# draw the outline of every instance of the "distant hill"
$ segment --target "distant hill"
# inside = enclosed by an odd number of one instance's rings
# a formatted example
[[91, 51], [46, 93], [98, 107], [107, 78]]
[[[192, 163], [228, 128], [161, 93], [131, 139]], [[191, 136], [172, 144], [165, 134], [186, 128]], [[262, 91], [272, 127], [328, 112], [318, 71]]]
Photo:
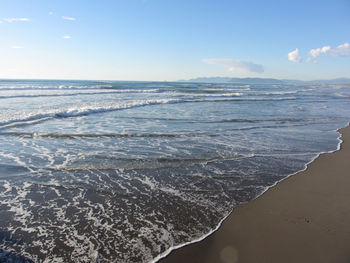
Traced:
[[350, 84], [350, 79], [348, 78], [336, 78], [338, 79], [326, 80], [317, 80], [311, 81], [309, 82], [318, 83], [335, 84]]
[[195, 78], [187, 80], [180, 80], [180, 82], [184, 82], [207, 83], [226, 83], [249, 84], [350, 84], [350, 78], [340, 78], [329, 80], [314, 80], [310, 81], [292, 80], [281, 79], [267, 78], [240, 78], [220, 77], [197, 77], [199, 78]]
[[181, 82], [189, 82], [210, 83], [230, 83], [249, 84], [280, 84], [284, 83], [284, 81], [276, 79], [270, 78], [240, 78], [220, 77], [198, 77], [200, 78], [195, 78], [187, 80], [181, 80]]

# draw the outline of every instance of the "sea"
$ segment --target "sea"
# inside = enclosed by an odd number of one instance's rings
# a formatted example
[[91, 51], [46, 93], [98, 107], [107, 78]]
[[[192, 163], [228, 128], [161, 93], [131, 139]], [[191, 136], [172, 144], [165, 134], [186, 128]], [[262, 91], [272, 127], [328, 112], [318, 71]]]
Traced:
[[101, 81], [25, 80], [0, 80], [0, 262], [155, 262], [175, 248], [200, 240], [215, 231], [236, 206], [254, 199], [281, 180], [302, 170], [321, 153], [339, 150], [340, 136], [337, 130], [350, 122], [350, 84], [268, 84]]

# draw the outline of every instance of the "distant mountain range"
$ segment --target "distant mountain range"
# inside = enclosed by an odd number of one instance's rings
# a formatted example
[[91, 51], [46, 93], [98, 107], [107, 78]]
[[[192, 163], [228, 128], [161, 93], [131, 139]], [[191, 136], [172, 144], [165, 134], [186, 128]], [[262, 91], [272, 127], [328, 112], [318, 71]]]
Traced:
[[292, 80], [283, 79], [265, 78], [240, 78], [220, 77], [198, 77], [200, 78], [195, 78], [187, 80], [180, 80], [180, 82], [185, 82], [208, 83], [226, 83], [249, 84], [350, 84], [350, 78], [340, 78], [328, 80], [314, 80], [310, 81]]

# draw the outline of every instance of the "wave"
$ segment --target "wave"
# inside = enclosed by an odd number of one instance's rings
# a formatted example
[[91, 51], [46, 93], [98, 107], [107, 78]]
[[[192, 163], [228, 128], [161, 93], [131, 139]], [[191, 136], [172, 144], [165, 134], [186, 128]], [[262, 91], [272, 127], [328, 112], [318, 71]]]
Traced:
[[325, 122], [307, 122], [309, 123], [291, 124], [287, 124], [271, 125], [257, 126], [245, 127], [230, 129], [232, 131], [243, 131], [259, 129], [271, 129], [282, 128], [297, 127], [308, 126], [311, 124], [321, 124]]
[[202, 90], [213, 91], [246, 91], [251, 90], [250, 86], [249, 85], [247, 86], [237, 86], [229, 87], [217, 85], [218, 86], [216, 86], [212, 88], [207, 88]]
[[297, 100], [297, 98], [295, 97], [281, 97], [273, 98], [261, 97], [263, 98], [255, 97], [246, 97], [242, 98], [241, 97], [237, 98], [215, 98], [209, 99], [211, 98], [204, 99], [200, 100], [202, 99], [195, 100], [197, 99], [192, 100], [188, 100], [185, 102], [217, 102], [234, 101], [280, 101], [293, 100]]
[[156, 133], [140, 134], [117, 134], [113, 133], [99, 134], [68, 134], [48, 133], [44, 134], [36, 133], [14, 132], [2, 132], [0, 135], [5, 136], [16, 136], [24, 138], [46, 138], [63, 139], [67, 139], [90, 138], [126, 138], [149, 137], [161, 137], [170, 138], [193, 137], [215, 137], [220, 135], [214, 134], [195, 134], [191, 133], [169, 134]]
[[[213, 156], [193, 158], [192, 157], [186, 158], [167, 157], [143, 158], [118, 158], [114, 157], [97, 155], [98, 156], [86, 156], [85, 160], [80, 160], [76, 163], [74, 162], [69, 165], [53, 167], [27, 167], [33, 170], [38, 170], [43, 171], [43, 170], [59, 172], [64, 171], [95, 171], [116, 170], [121, 169], [125, 171], [128, 170], [150, 170], [166, 168], [176, 168], [194, 166], [194, 165], [212, 163], [210, 162], [230, 161], [245, 158], [249, 158], [255, 156], [252, 154], [234, 154], [227, 156]], [[191, 174], [191, 177], [196, 176]], [[182, 174], [177, 176], [183, 176]]]
[[252, 89], [249, 88], [206, 88], [208, 89], [204, 89], [202, 90], [211, 91], [216, 91], [231, 92], [235, 92], [248, 91]]
[[192, 94], [198, 94], [196, 95], [205, 94], [223, 94], [223, 92], [226, 93], [234, 91], [235, 92], [241, 92], [245, 90], [239, 89], [218, 89], [212, 88], [204, 89], [186, 88], [187, 89], [181, 88], [180, 88], [173, 90], [179, 93]]
[[338, 93], [334, 93], [330, 95], [333, 96], [335, 98], [340, 98], [338, 99], [343, 98], [350, 98], [350, 96], [346, 94], [340, 92], [336, 92]]
[[44, 85], [36, 86], [29, 86], [25, 85], [27, 86], [10, 86], [0, 87], [0, 91], [14, 91], [19, 90], [17, 91], [32, 90], [80, 90], [89, 90], [104, 89], [108, 89], [113, 87], [114, 86], [108, 85], [95, 85], [83, 86], [85, 85], [77, 86], [66, 86], [62, 85], [56, 86], [42, 86]]
[[88, 90], [112, 90], [116, 92], [127, 92], [125, 93], [136, 92], [140, 93], [147, 92], [156, 92], [160, 90], [159, 88], [130, 88], [108, 85], [92, 85], [86, 86], [82, 85], [80, 86], [9, 86], [1, 87], [0, 85], [0, 91], [66, 91], [64, 90], [70, 91], [79, 90], [77, 91]]
[[93, 158], [94, 159], [105, 159], [108, 161], [112, 160], [114, 161], [118, 161], [139, 162], [137, 161], [143, 162], [147, 161], [148, 162], [197, 162], [206, 162], [216, 160], [232, 160], [242, 158], [251, 157], [254, 155], [235, 154], [233, 154], [229, 156], [217, 156], [205, 157], [201, 157], [193, 158], [195, 157], [184, 158], [166, 157], [144, 158], [119, 158], [108, 156], [103, 156], [99, 155], [95, 156], [88, 156]]
[[243, 93], [239, 92], [233, 92], [229, 93], [223, 93], [207, 94], [193, 94], [193, 96], [204, 97], [238, 97], [243, 95]]
[[[96, 138], [180, 138], [203, 137], [217, 137], [225, 134], [190, 133], [179, 133], [175, 134], [169, 133], [133, 133], [129, 134], [123, 133], [106, 133], [94, 134], [90, 133], [72, 134], [46, 133], [13, 132], [0, 132], [0, 136], [14, 136], [24, 138], [41, 138], [64, 139]], [[207, 121], [201, 120], [176, 119], [162, 118], [151, 118], [145, 117], [137, 118], [134, 119], [160, 120], [184, 122], [189, 123], [266, 123], [270, 122], [276, 125], [267, 125], [257, 126], [241, 127], [230, 129], [231, 131], [235, 130], [240, 131], [256, 129], [292, 127], [297, 126], [303, 126], [313, 124], [318, 124], [331, 121], [346, 119], [346, 118], [337, 117], [319, 118], [294, 118], [272, 119], [228, 119]], [[0, 128], [6, 128], [23, 124], [26, 125], [48, 120], [54, 118], [51, 116], [46, 116], [42, 115], [41, 118], [30, 120], [30, 117], [25, 121], [17, 121], [11, 124], [0, 126]]]
[[134, 116], [130, 117], [120, 117], [118, 118], [131, 119], [149, 120], [166, 121], [172, 121], [184, 123], [224, 123], [226, 122], [231, 123], [229, 122], [236, 123], [254, 123], [275, 122], [279, 123], [296, 122], [301, 122], [322, 121], [343, 120], [347, 120], [347, 118], [336, 117], [314, 118], [288, 118], [266, 119], [244, 119], [238, 118], [232, 119], [210, 120], [196, 119], [174, 118], [149, 117], [137, 117]]
[[[227, 161], [237, 160], [238, 159], [254, 157], [254, 154], [233, 154], [226, 156], [211, 156], [180, 158], [174, 157], [134, 158], [121, 158], [103, 155], [91, 155], [85, 156], [85, 160], [78, 160], [78, 162], [74, 162], [69, 165], [61, 165], [46, 167], [38, 167], [31, 165], [27, 166], [17, 165], [0, 164], [0, 166], [4, 171], [8, 171], [10, 169], [14, 171], [19, 175], [21, 175], [30, 171], [52, 171], [56, 172], [69, 171], [94, 171], [115, 170], [119, 169], [128, 170], [149, 170], [165, 168], [175, 168], [192, 166], [200, 164], [204, 164], [212, 162]], [[197, 175], [185, 175], [180, 176], [189, 176], [193, 177]]]
[[294, 90], [292, 91], [267, 91], [253, 92], [250, 94], [259, 95], [282, 95], [295, 94], [301, 91], [302, 90]]
[[229, 122], [248, 123], [253, 123], [272, 122], [284, 123], [289, 122], [301, 122], [320, 121], [326, 121], [339, 119], [340, 118], [330, 117], [328, 118], [290, 118], [272, 119], [227, 119], [220, 121], [223, 122]]
[[113, 88], [106, 88], [106, 90], [113, 90], [114, 92], [123, 93], [152, 93], [161, 92], [161, 90], [157, 88], [156, 90], [156, 88], [152, 89], [123, 89], [117, 88], [119, 89]]
[[15, 126], [19, 126], [31, 124], [35, 124], [39, 122], [46, 121], [55, 118], [62, 118], [75, 117], [86, 116], [92, 114], [102, 113], [128, 109], [138, 107], [143, 107], [153, 105], [169, 104], [188, 103], [216, 102], [244, 101], [266, 101], [289, 100], [295, 100], [295, 97], [287, 97], [283, 98], [221, 98], [179, 99], [164, 99], [146, 100], [123, 102], [119, 104], [115, 105], [115, 104], [108, 106], [86, 106], [74, 108], [58, 109], [60, 110], [38, 113], [34, 113], [31, 115], [24, 118], [5, 121], [0, 123], [0, 129], [9, 128]]
[[[218, 134], [213, 134], [197, 133], [199, 134], [189, 133], [170, 134], [162, 133], [151, 133], [139, 134], [135, 133], [131, 134], [119, 134], [115, 133], [95, 134], [69, 134], [47, 133], [37, 133], [15, 132], [0, 132], [0, 136], [15, 136], [25, 138], [42, 138], [65, 139], [94, 138], [147, 138], [147, 137], [152, 138], [168, 138], [213, 137], [221, 136]], [[229, 119], [209, 121], [179, 119], [139, 118], [137, 119], [144, 119], [165, 120], [169, 121], [173, 120], [190, 123], [260, 123], [273, 122], [278, 125], [256, 126], [235, 128], [229, 130], [236, 130], [240, 131], [264, 128], [271, 128], [299, 126], [322, 123], [329, 121], [343, 119], [347, 118], [305, 118], [295, 119], [291, 118], [281, 119], [262, 119], [258, 120], [250, 119]], [[48, 120], [54, 117], [42, 117], [44, 118], [25, 121], [19, 121], [12, 124], [5, 125], [0, 127], [2, 129], [20, 125], [26, 125]]]
[[4, 129], [16, 126], [28, 125], [32, 124], [36, 124], [41, 122], [46, 121], [53, 118], [54, 117], [50, 115], [52, 114], [40, 114], [36, 115], [21, 119], [12, 120], [5, 122], [0, 123], [0, 129]]
[[90, 92], [86, 92], [66, 93], [46, 94], [37, 94], [17, 95], [7, 95], [1, 96], [0, 94], [0, 99], [22, 98], [27, 98], [46, 97], [61, 97], [68, 96], [87, 95], [99, 95], [112, 94], [131, 93], [153, 93], [159, 91], [154, 89], [153, 89], [151, 90], [124, 90], [108, 91]]
[[156, 105], [170, 103], [176, 103], [179, 101], [175, 99], [159, 99], [157, 100], [147, 100], [124, 102], [116, 105], [104, 106], [88, 106], [73, 108], [59, 109], [59, 110], [40, 113], [34, 113], [30, 116], [20, 119], [9, 120], [4, 122], [0, 122], [0, 129], [10, 128], [11, 127], [21, 125], [26, 125], [49, 120], [55, 118], [62, 118], [75, 117], [86, 116], [92, 114], [108, 112], [133, 108], [136, 107], [143, 107], [149, 105]]

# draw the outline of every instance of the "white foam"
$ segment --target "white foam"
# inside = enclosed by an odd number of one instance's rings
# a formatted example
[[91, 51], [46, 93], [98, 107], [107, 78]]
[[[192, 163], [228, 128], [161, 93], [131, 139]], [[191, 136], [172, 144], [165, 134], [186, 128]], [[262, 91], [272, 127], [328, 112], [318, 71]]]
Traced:
[[203, 240], [210, 235], [218, 230], [222, 224], [225, 219], [231, 214], [233, 210], [232, 210], [228, 212], [215, 228], [206, 234], [198, 238], [188, 242], [181, 244], [173, 246], [167, 249], [167, 250], [160, 254], [149, 262], [150, 263], [155, 263], [159, 261], [160, 259], [164, 258], [172, 252], [172, 251], [188, 245], [199, 242]]
[[8, 181], [5, 181], [3, 185], [3, 186], [5, 189], [5, 191], [1, 194], [6, 194], [7, 192], [11, 192], [12, 191], [12, 187]]
[[[165, 251], [150, 261], [150, 263], [155, 263], [159, 261], [160, 259], [164, 258], [168, 255], [174, 250], [178, 249], [191, 244], [199, 242], [203, 240], [218, 230], [227, 217], [231, 215], [234, 210], [233, 208], [229, 213], [227, 213], [214, 229], [209, 232], [206, 234], [198, 238], [191, 241], [176, 245], [169, 248]], [[276, 182], [272, 185], [268, 187], [267, 187], [262, 191], [260, 195], [256, 196], [254, 199], [258, 198], [260, 196], [266, 192], [269, 189], [275, 186], [280, 182], [288, 178], [289, 177], [299, 173], [306, 170], [309, 164], [313, 162], [316, 159], [322, 154], [327, 153], [332, 153], [337, 151], [340, 150], [342, 142], [341, 138], [341, 134], [339, 133], [339, 129], [336, 131], [340, 134], [337, 138], [338, 142], [336, 150], [329, 151], [325, 152], [321, 152], [316, 155], [311, 161], [305, 164], [303, 169], [291, 174], [280, 180]], [[345, 127], [349, 126], [349, 122]]]

